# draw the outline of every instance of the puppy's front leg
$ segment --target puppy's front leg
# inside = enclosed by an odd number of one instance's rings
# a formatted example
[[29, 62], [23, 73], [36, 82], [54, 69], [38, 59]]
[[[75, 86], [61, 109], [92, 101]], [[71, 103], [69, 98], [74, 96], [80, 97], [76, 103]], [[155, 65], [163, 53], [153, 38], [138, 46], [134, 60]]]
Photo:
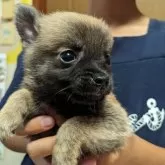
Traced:
[[96, 155], [103, 154], [109, 152], [115, 152], [119, 150], [125, 145], [126, 139], [131, 133], [131, 131], [126, 112], [120, 105], [114, 96], [109, 96], [105, 99], [103, 107], [100, 112], [100, 114], [96, 117], [75, 117], [68, 120], [62, 125], [57, 134], [56, 138], [56, 142], [53, 154], [53, 165], [78, 165], [78, 160], [83, 154], [87, 156], [88, 155]]
[[25, 117], [34, 111], [35, 107], [34, 106], [34, 102], [31, 93], [28, 89], [23, 88], [13, 93], [9, 98], [7, 102], [1, 110], [0, 113], [0, 138], [1, 140], [5, 140], [8, 136], [11, 136], [13, 131], [21, 124], [23, 124]]

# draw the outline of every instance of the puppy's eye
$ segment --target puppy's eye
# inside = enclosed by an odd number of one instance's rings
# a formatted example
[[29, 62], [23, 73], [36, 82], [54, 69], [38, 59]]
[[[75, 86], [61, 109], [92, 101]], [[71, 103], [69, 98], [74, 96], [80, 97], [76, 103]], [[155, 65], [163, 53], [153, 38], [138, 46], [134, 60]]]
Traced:
[[74, 51], [70, 50], [65, 50], [67, 51], [63, 51], [60, 55], [60, 57], [61, 61], [65, 63], [69, 63], [73, 62], [76, 58], [76, 53]]

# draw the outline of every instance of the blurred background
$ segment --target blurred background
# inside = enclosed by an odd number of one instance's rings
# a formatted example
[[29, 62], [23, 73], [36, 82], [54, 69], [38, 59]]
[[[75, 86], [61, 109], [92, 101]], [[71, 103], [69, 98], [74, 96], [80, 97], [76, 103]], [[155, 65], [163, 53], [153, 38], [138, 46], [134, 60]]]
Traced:
[[[49, 13], [58, 10], [64, 10], [82, 12], [84, 13], [87, 12], [88, 6], [88, 0], [0, 0], [0, 101], [3, 96], [4, 95], [6, 90], [10, 84], [15, 70], [17, 61], [17, 57], [22, 50], [22, 46], [18, 35], [15, 28], [13, 21], [13, 15], [15, 7], [16, 4], [21, 3], [33, 5], [38, 9], [44, 13]], [[0, 141], [0, 165], [20, 165], [21, 162], [24, 156], [24, 154], [13, 152], [4, 147]]]
[[[88, 5], [89, 1], [87, 0], [0, 0], [0, 101], [3, 96], [4, 95], [6, 90], [10, 84], [16, 67], [17, 57], [22, 50], [22, 46], [14, 25], [13, 20], [13, 15], [15, 7], [16, 4], [21, 3], [33, 5], [42, 12], [45, 13], [49, 13], [58, 10], [77, 11], [75, 12], [86, 13], [88, 10]], [[164, 9], [159, 10], [161, 6], [162, 7], [164, 8], [165, 3], [165, 0], [138, 0], [138, 4], [141, 10], [142, 11], [146, 14], [147, 14], [151, 17], [161, 17], [163, 14], [163, 19], [165, 16], [165, 12], [161, 12], [165, 10]], [[24, 156], [24, 154], [16, 153], [9, 150], [3, 146], [1, 142], [0, 143], [0, 165], [20, 165], [21, 162]], [[158, 5], [153, 4], [156, 2], [160, 2], [164, 4], [164, 5]]]

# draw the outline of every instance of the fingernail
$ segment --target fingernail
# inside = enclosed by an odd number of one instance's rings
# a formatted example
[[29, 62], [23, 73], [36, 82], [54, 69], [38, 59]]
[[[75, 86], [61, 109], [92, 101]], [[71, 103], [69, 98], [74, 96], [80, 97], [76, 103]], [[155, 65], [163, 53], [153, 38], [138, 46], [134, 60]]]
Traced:
[[44, 117], [41, 121], [41, 126], [45, 128], [50, 127], [54, 125], [54, 120], [50, 117]]

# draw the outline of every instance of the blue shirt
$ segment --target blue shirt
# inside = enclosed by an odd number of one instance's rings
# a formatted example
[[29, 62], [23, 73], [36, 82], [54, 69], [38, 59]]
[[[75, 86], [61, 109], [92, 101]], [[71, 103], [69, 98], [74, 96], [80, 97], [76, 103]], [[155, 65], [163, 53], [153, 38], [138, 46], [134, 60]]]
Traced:
[[[114, 92], [118, 99], [128, 112], [129, 117], [133, 128], [137, 135], [156, 145], [160, 146], [165, 147], [165, 127], [165, 120], [164, 122], [165, 114], [165, 51], [165, 22], [151, 20], [147, 34], [143, 36], [133, 37], [116, 37], [112, 53], [112, 67], [114, 82]], [[17, 89], [22, 80], [23, 74], [23, 53], [21, 53], [18, 59], [17, 67], [15, 73], [14, 78], [10, 86], [0, 104], [0, 109], [4, 105], [9, 95]], [[22, 163], [22, 165], [34, 165], [27, 154]]]
[[115, 87], [115, 93], [117, 97], [122, 104], [127, 110], [134, 130], [136, 134], [150, 142], [159, 146], [165, 147], [165, 120], [164, 122], [165, 114], [165, 55], [165, 22], [155, 21], [157, 20], [151, 20], [148, 31], [147, 35], [136, 37], [129, 37], [115, 38], [115, 42], [112, 54], [112, 67], [114, 79]]

